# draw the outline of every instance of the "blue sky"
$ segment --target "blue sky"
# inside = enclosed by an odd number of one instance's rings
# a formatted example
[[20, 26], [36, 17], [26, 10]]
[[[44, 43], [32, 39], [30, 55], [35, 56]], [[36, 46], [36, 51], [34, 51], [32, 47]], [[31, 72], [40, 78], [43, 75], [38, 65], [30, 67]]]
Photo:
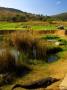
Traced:
[[64, 12], [67, 12], [67, 0], [0, 0], [0, 6], [2, 7], [6, 7], [19, 9], [23, 11], [28, 12], [39, 14], [48, 15], [52, 15]]

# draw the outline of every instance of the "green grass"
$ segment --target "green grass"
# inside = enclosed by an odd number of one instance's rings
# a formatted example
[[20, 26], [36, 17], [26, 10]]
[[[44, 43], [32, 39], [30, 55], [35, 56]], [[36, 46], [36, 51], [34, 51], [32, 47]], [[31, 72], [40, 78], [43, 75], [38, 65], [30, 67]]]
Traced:
[[[58, 28], [56, 27], [60, 25], [52, 24], [47, 23], [49, 24], [45, 24], [45, 22], [36, 22], [38, 23], [34, 22], [13, 22], [15, 23], [11, 22], [0, 22], [0, 30], [56, 30]], [[66, 30], [67, 28], [67, 26], [65, 25], [64, 26]]]
[[[37, 25], [39, 24], [36, 25], [27, 23], [19, 22], [14, 23], [8, 22], [0, 22], [0, 30], [29, 30], [27, 29], [32, 30], [30, 29], [35, 30], [55, 30], [56, 28], [56, 26], [52, 25]], [[23, 27], [28, 26], [25, 28]]]
[[61, 38], [55, 35], [50, 35], [52, 34], [48, 35], [45, 35], [41, 37], [41, 39], [48, 40], [57, 40]]
[[52, 25], [46, 25], [42, 26], [40, 25], [38, 26], [32, 26], [32, 29], [35, 30], [56, 30], [56, 26]]
[[0, 22], [0, 30], [21, 30], [22, 29], [19, 25], [21, 24], [17, 23], [12, 23], [4, 22]]

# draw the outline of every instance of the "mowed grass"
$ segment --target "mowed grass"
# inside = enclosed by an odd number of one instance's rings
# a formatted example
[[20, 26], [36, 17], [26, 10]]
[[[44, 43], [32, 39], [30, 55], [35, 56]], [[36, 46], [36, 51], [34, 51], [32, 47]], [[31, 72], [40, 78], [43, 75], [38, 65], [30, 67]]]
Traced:
[[15, 23], [11, 22], [0, 22], [0, 30], [56, 30], [57, 28], [57, 26], [62, 25], [64, 25], [65, 29], [67, 29], [67, 27], [66, 23], [62, 22], [64, 23], [59, 22], [61, 23], [56, 22], [55, 24], [53, 23], [54, 24], [50, 24], [47, 22], [37, 22], [31, 21], [33, 22], [29, 21], [31, 22], [13, 22]]

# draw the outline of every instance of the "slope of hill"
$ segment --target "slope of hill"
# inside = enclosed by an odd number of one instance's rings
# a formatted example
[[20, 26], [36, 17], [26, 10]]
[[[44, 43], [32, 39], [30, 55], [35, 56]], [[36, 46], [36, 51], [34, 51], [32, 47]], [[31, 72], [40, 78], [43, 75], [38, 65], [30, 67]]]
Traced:
[[56, 21], [57, 20], [67, 21], [67, 12], [59, 14], [52, 16], [52, 19], [53, 17]]
[[29, 20], [38, 21], [47, 21], [56, 20], [60, 20], [67, 21], [67, 13], [64, 13], [52, 16], [47, 16], [34, 14], [30, 13], [24, 12], [23, 11], [11, 8], [0, 7], [0, 21], [6, 21], [15, 22], [19, 22], [20, 20], [20, 22], [24, 21], [22, 22], [27, 21], [31, 21]]
[[41, 15], [37, 15], [29, 13], [23, 12], [23, 11], [11, 8], [0, 7], [0, 21], [22, 21], [35, 20], [41, 20], [45, 17]]

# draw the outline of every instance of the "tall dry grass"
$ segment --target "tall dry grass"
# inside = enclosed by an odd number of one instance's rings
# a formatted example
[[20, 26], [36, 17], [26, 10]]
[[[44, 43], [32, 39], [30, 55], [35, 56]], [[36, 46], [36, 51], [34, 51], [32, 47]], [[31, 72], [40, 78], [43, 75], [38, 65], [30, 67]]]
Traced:
[[25, 50], [28, 50], [36, 43], [37, 37], [38, 36], [30, 32], [25, 32], [23, 31], [19, 32], [21, 31], [14, 33], [11, 35], [11, 38], [14, 46], [21, 50], [22, 48], [25, 52]]
[[16, 66], [15, 60], [14, 56], [12, 56], [8, 49], [1, 49], [0, 52], [0, 73], [7, 72], [11, 72]]
[[[52, 50], [48, 48], [50, 48], [50, 46], [54, 48], [52, 45], [52, 44], [46, 41], [39, 38], [38, 39], [38, 35], [34, 34], [33, 34], [30, 32], [16, 32], [12, 34], [12, 38], [11, 38], [14, 46], [21, 51], [22, 51], [29, 57], [27, 58], [38, 59], [46, 59], [48, 50], [50, 50]], [[54, 49], [54, 50], [55, 50], [56, 49]]]

